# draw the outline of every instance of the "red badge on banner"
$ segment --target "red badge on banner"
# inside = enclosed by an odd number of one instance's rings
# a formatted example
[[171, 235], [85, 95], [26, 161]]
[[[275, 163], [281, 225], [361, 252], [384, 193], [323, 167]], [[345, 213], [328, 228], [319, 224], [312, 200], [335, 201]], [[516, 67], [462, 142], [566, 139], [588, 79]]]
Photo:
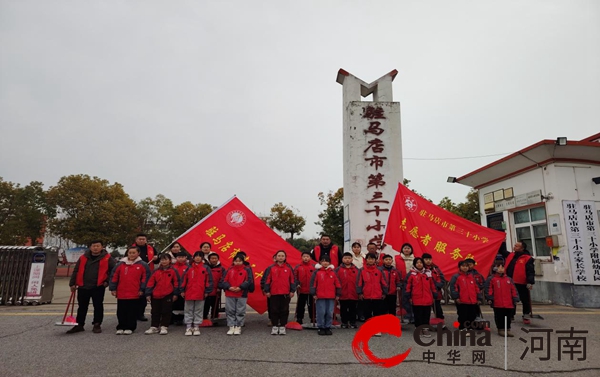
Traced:
[[244, 251], [248, 256], [247, 260], [252, 268], [256, 288], [254, 292], [248, 295], [248, 304], [261, 315], [267, 310], [266, 303], [266, 298], [260, 290], [260, 281], [266, 268], [273, 263], [273, 254], [279, 250], [284, 250], [287, 255], [287, 262], [294, 268], [301, 260], [301, 253], [271, 229], [242, 203], [237, 197], [234, 197], [200, 221], [176, 240], [187, 250], [193, 254], [202, 242], [209, 242], [212, 246], [212, 251], [219, 254], [221, 263], [225, 268], [229, 268], [235, 255], [240, 251]]
[[433, 255], [433, 263], [440, 267], [448, 281], [453, 274], [458, 273], [458, 262], [468, 258], [473, 258], [477, 263], [476, 269], [483, 275], [487, 276], [500, 246], [506, 237], [505, 233], [488, 228], [472, 222], [445, 210], [426, 200], [403, 185], [399, 184], [389, 217], [385, 235], [385, 243], [391, 246], [394, 250], [399, 251], [404, 243], [409, 243], [413, 248], [415, 256], [420, 256], [425, 253]]

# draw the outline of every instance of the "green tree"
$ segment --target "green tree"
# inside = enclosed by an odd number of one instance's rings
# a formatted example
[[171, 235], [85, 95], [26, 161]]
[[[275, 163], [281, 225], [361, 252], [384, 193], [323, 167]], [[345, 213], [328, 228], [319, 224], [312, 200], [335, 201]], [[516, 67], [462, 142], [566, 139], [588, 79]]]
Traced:
[[477, 190], [471, 189], [466, 196], [466, 201], [457, 204], [453, 202], [447, 197], [443, 198], [438, 205], [439, 206], [455, 214], [475, 223], [480, 224], [479, 205], [479, 198]]
[[331, 238], [333, 243], [339, 245], [343, 245], [344, 237], [344, 231], [343, 224], [344, 220], [343, 201], [343, 188], [340, 188], [334, 193], [330, 191], [326, 196], [322, 191], [318, 195], [320, 204], [326, 208], [318, 215], [320, 220], [314, 224], [322, 226], [322, 234], [328, 234]]
[[154, 241], [157, 245], [166, 246], [172, 239], [172, 235], [170, 231], [175, 211], [173, 202], [161, 194], [159, 194], [153, 199], [149, 197], [139, 201], [137, 204], [138, 220], [138, 229], [142, 232], [146, 233], [150, 239]]
[[287, 241], [293, 246], [301, 252], [308, 251], [312, 250], [315, 246], [319, 244], [320, 240], [318, 238], [312, 239], [306, 239], [302, 237], [296, 237], [298, 238], [290, 239], [288, 237]]
[[290, 239], [293, 240], [294, 234], [298, 234], [302, 232], [306, 223], [305, 218], [297, 214], [294, 208], [285, 206], [281, 202], [276, 204], [271, 208], [270, 217], [267, 224], [272, 228], [281, 231], [281, 232], [290, 234]]
[[87, 175], [73, 175], [62, 177], [57, 184], [48, 190], [48, 202], [56, 210], [57, 216], [49, 221], [49, 226], [54, 234], [60, 237], [71, 240], [80, 245], [84, 245], [95, 239], [101, 239], [108, 245], [115, 247], [129, 244], [138, 229], [138, 223], [136, 203], [125, 192], [119, 183], [110, 184], [109, 181]]
[[[173, 213], [170, 224], [169, 233], [169, 239], [172, 240], [178, 237], [213, 211], [214, 207], [208, 204], [200, 203], [195, 205], [189, 201], [186, 201], [174, 207]], [[188, 250], [190, 252], [194, 251]]]
[[35, 181], [24, 187], [14, 183], [4, 181], [0, 176], [0, 243], [17, 245], [24, 244], [29, 238], [34, 245], [37, 239], [44, 235], [47, 219], [54, 216], [54, 212], [47, 202], [46, 193], [43, 188], [43, 183]]

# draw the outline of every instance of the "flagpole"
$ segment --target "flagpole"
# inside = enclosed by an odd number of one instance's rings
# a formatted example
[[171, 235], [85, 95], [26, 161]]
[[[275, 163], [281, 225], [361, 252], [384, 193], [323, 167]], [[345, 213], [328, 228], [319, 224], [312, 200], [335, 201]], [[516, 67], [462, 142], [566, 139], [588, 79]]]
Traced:
[[[213, 214], [229, 203], [229, 202], [235, 198], [236, 198], [236, 195], [234, 195], [225, 202], [223, 204], [216, 208], [208, 214], [182, 234], [174, 239], [169, 245], [170, 245], [177, 240], [181, 238], [185, 235], [191, 231], [197, 226], [203, 222]], [[166, 251], [168, 247], [169, 246], [165, 247], [161, 252], [161, 253]]]

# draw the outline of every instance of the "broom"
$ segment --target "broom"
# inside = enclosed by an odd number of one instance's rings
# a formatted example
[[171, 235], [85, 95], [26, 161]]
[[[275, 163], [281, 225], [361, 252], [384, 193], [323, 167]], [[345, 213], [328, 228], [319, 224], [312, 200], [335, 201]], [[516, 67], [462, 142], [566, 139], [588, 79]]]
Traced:
[[[220, 294], [221, 294], [220, 290], [218, 290], [215, 297], [215, 302], [213, 306], [212, 314], [211, 315], [212, 319], [216, 319], [217, 308], [220, 302]], [[200, 327], [212, 327], [213, 323], [211, 319], [205, 319], [207, 320], [203, 320], [202, 325], [201, 323]]]
[[[314, 322], [310, 323], [305, 326], [303, 324], [303, 328], [317, 330], [318, 328], [316, 323]], [[313, 300], [313, 313], [312, 320], [315, 321], [316, 321], [316, 301], [318, 300]]]
[[[302, 325], [297, 322], [297, 316], [294, 321], [288, 322], [285, 326], [286, 329], [300, 331], [303, 329]], [[296, 311], [297, 313], [297, 310]]]
[[[75, 295], [75, 291], [72, 291], [62, 320], [61, 322], [56, 322], [55, 325], [60, 326], [74, 326], [78, 325], [74, 316], [73, 315], [74, 307]], [[70, 316], [66, 317], [70, 306], [71, 308], [71, 312]]]
[[445, 325], [445, 322], [443, 318], [437, 318], [436, 305], [436, 301], [434, 297], [434, 301], [432, 306], [434, 315], [435, 317], [430, 319], [430, 325], [436, 327], [438, 324]]

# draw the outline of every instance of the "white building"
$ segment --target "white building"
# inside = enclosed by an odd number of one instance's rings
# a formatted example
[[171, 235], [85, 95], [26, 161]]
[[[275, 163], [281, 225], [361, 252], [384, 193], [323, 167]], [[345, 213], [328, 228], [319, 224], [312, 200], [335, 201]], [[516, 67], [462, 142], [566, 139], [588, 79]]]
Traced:
[[600, 307], [600, 259], [598, 248], [600, 241], [600, 156], [600, 133], [579, 141], [572, 141], [562, 138], [541, 141], [456, 179], [451, 177], [448, 181], [454, 181], [477, 189], [479, 193], [481, 224], [485, 226], [506, 232], [506, 243], [509, 251], [517, 240], [525, 240], [531, 255], [535, 257], [536, 283], [532, 293], [532, 300], [581, 307]]

